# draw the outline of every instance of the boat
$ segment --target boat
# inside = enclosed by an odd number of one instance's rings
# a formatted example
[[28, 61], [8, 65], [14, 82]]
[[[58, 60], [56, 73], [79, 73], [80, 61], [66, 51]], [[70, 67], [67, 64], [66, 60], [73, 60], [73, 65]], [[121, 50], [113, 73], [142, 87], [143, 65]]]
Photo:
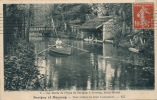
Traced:
[[105, 43], [109, 43], [113, 44], [114, 43], [113, 40], [105, 40]]
[[139, 49], [130, 47], [129, 50], [133, 52], [139, 53]]
[[92, 41], [94, 39], [90, 38], [85, 38], [84, 41]]
[[71, 53], [71, 47], [68, 47], [56, 48], [56, 46], [51, 46], [51, 48], [49, 48], [49, 52], [52, 53], [50, 52], [54, 53], [66, 55], [70, 55]]
[[97, 42], [103, 43], [103, 40], [99, 40], [95, 39], [92, 41]]

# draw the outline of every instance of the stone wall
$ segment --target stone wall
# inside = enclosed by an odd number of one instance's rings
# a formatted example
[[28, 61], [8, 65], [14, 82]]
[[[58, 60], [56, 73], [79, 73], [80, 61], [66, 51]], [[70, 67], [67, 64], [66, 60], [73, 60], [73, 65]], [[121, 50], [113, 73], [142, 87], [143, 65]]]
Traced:
[[121, 32], [122, 26], [122, 24], [118, 23], [116, 22], [118, 21], [115, 21], [113, 19], [109, 20], [109, 21], [104, 23], [103, 28], [103, 41], [106, 40], [114, 38], [117, 33], [120, 32]]

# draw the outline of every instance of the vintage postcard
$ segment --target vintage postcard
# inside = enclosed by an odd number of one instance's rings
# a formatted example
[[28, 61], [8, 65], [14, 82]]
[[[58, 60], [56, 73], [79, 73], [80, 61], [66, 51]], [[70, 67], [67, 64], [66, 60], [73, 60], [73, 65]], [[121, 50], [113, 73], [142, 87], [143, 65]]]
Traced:
[[45, 0], [47, 1], [36, 0], [29, 1], [23, 0], [1, 0], [0, 7], [0, 69], [0, 100], [78, 100], [126, 100], [157, 100], [156, 75], [156, 45], [157, 23], [156, 19], [157, 11], [157, 0], [142, 0], [128, 1], [122, 0], [118, 1], [114, 0], [109, 1], [97, 0], [78, 0], [74, 1], [70, 0], [66, 1]]

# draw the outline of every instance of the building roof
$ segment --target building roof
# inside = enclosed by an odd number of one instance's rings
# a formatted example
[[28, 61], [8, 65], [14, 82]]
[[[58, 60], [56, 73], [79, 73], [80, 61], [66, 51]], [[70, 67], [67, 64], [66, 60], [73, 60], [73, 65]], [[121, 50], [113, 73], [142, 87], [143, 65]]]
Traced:
[[81, 29], [96, 29], [103, 25], [103, 24], [113, 18], [110, 16], [105, 16], [107, 17], [99, 18], [95, 18], [90, 20], [83, 24], [78, 27]]

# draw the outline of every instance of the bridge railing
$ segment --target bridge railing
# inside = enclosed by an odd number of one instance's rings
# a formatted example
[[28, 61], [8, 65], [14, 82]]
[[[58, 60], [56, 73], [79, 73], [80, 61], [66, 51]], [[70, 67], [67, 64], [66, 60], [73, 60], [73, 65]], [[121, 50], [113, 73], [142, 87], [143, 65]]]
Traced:
[[52, 30], [54, 28], [50, 27], [30, 27], [30, 31], [41, 31], [48, 30]]

